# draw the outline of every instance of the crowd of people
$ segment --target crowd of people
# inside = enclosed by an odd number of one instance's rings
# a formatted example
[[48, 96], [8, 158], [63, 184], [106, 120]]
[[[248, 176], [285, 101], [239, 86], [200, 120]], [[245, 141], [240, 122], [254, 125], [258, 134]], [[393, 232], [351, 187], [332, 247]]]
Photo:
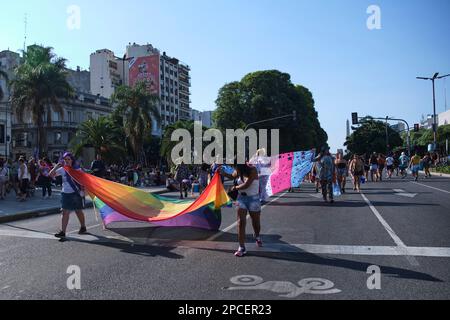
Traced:
[[426, 153], [422, 157], [416, 152], [411, 158], [404, 152], [396, 152], [386, 155], [374, 152], [370, 155], [355, 155], [348, 161], [344, 158], [343, 154], [339, 153], [334, 157], [330, 154], [329, 150], [324, 149], [315, 160], [314, 164], [310, 177], [310, 181], [316, 184], [316, 193], [321, 189], [325, 201], [334, 202], [333, 197], [333, 184], [338, 186], [340, 192], [345, 193], [347, 177], [351, 177], [354, 191], [361, 191], [361, 184], [368, 182], [370, 176], [370, 182], [381, 182], [384, 178], [390, 180], [394, 175], [403, 179], [407, 177], [409, 172], [413, 176], [414, 180], [418, 182], [419, 176], [419, 171], [423, 170], [426, 179], [431, 178], [430, 168], [436, 165], [439, 160], [437, 154]]
[[[254, 240], [260, 248], [263, 244], [260, 234], [261, 228], [261, 183], [257, 168], [249, 163], [236, 165], [231, 171], [224, 170], [224, 166], [216, 163], [212, 165], [189, 166], [181, 162], [175, 168], [174, 172], [166, 175], [156, 168], [152, 169], [144, 169], [140, 164], [116, 165], [107, 166], [99, 154], [88, 169], [83, 169], [98, 177], [133, 186], [159, 186], [165, 183], [168, 191], [179, 192], [181, 199], [187, 198], [190, 191], [192, 197], [196, 193], [201, 194], [207, 187], [215, 173], [220, 172], [222, 183], [226, 177], [234, 181], [234, 186], [228, 191], [230, 195], [235, 192], [235, 202], [237, 209], [239, 249], [234, 253], [238, 257], [246, 256], [245, 234], [247, 214], [250, 215], [254, 232]], [[394, 174], [405, 179], [409, 172], [418, 180], [420, 170], [424, 170], [426, 179], [431, 177], [430, 167], [436, 164], [437, 158], [435, 154], [426, 153], [422, 158], [417, 152], [411, 157], [403, 153], [392, 153], [386, 156], [382, 154], [374, 153], [370, 155], [354, 155], [348, 162], [340, 152], [333, 157], [328, 148], [323, 148], [319, 154], [313, 161], [313, 167], [306, 179], [315, 184], [317, 193], [320, 189], [325, 202], [333, 203], [336, 190], [340, 193], [346, 193], [346, 185], [347, 177], [352, 177], [354, 191], [361, 191], [361, 184], [369, 181], [376, 182], [392, 178]], [[62, 216], [62, 230], [55, 236], [64, 240], [71, 211], [75, 212], [80, 222], [80, 234], [87, 233], [83, 209], [84, 189], [66, 173], [63, 167], [67, 166], [77, 170], [82, 170], [72, 154], [67, 152], [59, 163], [53, 163], [47, 158], [43, 158], [38, 161], [32, 158], [27, 161], [24, 157], [20, 157], [17, 162], [8, 163], [0, 159], [0, 200], [5, 199], [5, 193], [9, 187], [15, 190], [18, 201], [25, 201], [35, 187], [42, 187], [42, 198], [51, 198], [53, 185], [57, 184], [57, 178], [62, 188], [61, 198]]]

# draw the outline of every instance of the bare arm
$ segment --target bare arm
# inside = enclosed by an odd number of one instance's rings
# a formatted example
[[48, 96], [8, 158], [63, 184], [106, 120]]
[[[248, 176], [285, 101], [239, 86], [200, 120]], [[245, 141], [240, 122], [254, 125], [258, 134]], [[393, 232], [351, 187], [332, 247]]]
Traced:
[[62, 165], [58, 163], [49, 173], [49, 175], [52, 179], [53, 178], [57, 175], [57, 172], [56, 171], [62, 167]]

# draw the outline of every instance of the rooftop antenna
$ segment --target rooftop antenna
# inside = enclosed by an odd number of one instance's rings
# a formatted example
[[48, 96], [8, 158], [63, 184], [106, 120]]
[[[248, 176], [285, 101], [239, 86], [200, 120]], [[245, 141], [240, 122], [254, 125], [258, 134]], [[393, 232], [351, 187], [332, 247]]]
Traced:
[[27, 34], [27, 13], [25, 13], [24, 20], [24, 42], [23, 49], [24, 53], [26, 52], [26, 48]]

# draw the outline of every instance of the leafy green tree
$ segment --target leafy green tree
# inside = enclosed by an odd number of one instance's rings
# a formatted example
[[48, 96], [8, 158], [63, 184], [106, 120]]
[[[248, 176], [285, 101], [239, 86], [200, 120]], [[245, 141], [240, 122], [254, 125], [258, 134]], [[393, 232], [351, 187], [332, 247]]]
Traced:
[[230, 83], [221, 88], [216, 103], [218, 108], [214, 114], [215, 126], [221, 130], [232, 129], [244, 129], [247, 124], [291, 114], [295, 111], [297, 112], [297, 122], [290, 118], [253, 125], [253, 129], [280, 129], [280, 152], [284, 152], [309, 149], [314, 147], [319, 148], [326, 145], [328, 138], [326, 132], [321, 128], [311, 92], [303, 86], [295, 85], [291, 82], [290, 75], [276, 70], [260, 71], [248, 74], [240, 81]]
[[125, 132], [130, 142], [131, 147], [133, 151], [134, 158], [137, 162], [143, 160], [143, 145], [145, 137], [151, 135], [152, 129], [152, 120], [156, 120], [158, 124], [160, 121], [160, 116], [158, 108], [159, 97], [150, 93], [146, 82], [140, 81], [134, 87], [122, 86], [117, 89], [111, 99], [112, 104], [117, 106], [112, 117], [115, 119], [122, 119]]
[[109, 117], [100, 117], [97, 119], [91, 119], [81, 124], [78, 129], [76, 135], [70, 143], [72, 149], [78, 157], [80, 155], [84, 147], [91, 147], [95, 149], [96, 154], [100, 154], [107, 162], [115, 162], [125, 155], [125, 151], [124, 142], [125, 134], [122, 127], [117, 127]]
[[24, 62], [14, 70], [15, 79], [11, 81], [12, 95], [12, 107], [18, 121], [23, 123], [25, 115], [30, 116], [33, 123], [37, 126], [38, 134], [38, 143], [40, 156], [47, 153], [47, 128], [44, 124], [44, 115], [46, 115], [47, 126], [50, 126], [52, 121], [52, 111], [59, 114], [62, 119], [64, 115], [61, 100], [72, 96], [73, 90], [66, 79], [67, 73], [65, 67], [67, 61], [63, 58], [57, 58], [53, 52], [51, 47], [30, 46], [24, 54]]
[[[373, 152], [382, 153], [386, 153], [387, 149], [386, 142], [386, 124], [380, 121], [376, 121], [370, 118], [367, 118], [361, 121], [361, 126], [354, 131], [347, 139], [345, 145], [352, 154], [370, 154]], [[403, 145], [403, 141], [398, 132], [397, 132], [388, 126], [389, 150], [390, 151], [398, 147]]]
[[[172, 151], [175, 146], [180, 142], [176, 141], [171, 141], [171, 138], [174, 131], [180, 129], [184, 129], [188, 131], [193, 139], [194, 137], [194, 121], [180, 121], [168, 126], [165, 130], [161, 143], [161, 147], [160, 151], [161, 157], [164, 157], [170, 167], [174, 164], [171, 158]], [[191, 141], [192, 151], [194, 150], [194, 139]], [[204, 151], [204, 149], [208, 143], [204, 141], [202, 145]], [[209, 129], [202, 126], [202, 133]]]

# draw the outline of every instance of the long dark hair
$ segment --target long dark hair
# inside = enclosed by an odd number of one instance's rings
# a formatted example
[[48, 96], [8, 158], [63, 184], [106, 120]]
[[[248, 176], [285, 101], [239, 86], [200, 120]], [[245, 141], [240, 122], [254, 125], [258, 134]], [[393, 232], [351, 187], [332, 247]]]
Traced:
[[243, 182], [244, 178], [245, 177], [249, 178], [252, 172], [253, 168], [247, 164], [240, 164], [236, 165], [236, 170], [240, 176], [240, 177]]

